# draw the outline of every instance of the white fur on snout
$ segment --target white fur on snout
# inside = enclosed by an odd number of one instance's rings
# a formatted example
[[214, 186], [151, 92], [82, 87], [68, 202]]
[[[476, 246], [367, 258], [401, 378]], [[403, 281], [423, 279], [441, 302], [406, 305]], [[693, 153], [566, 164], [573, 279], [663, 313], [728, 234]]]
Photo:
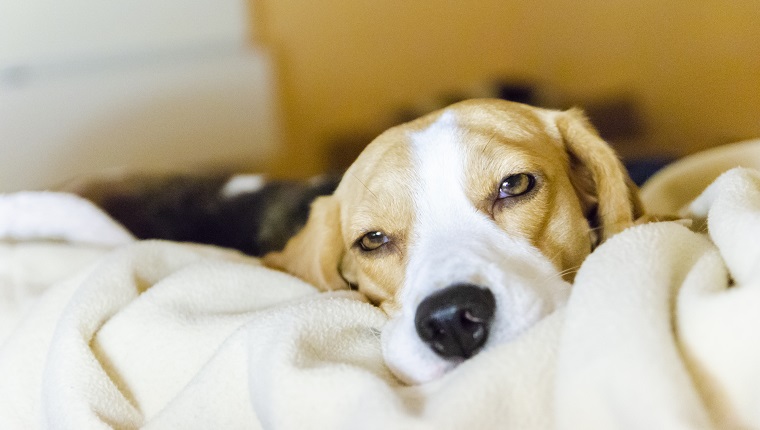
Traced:
[[417, 306], [433, 292], [457, 283], [469, 283], [490, 289], [496, 300], [496, 311], [485, 348], [512, 340], [564, 302], [570, 286], [562, 280], [554, 266], [535, 248], [523, 240], [510, 237], [485, 214], [478, 212], [465, 193], [463, 184], [465, 165], [463, 150], [459, 141], [463, 137], [452, 114], [444, 113], [429, 129], [411, 135], [417, 178], [414, 201], [416, 217], [409, 240], [407, 269], [404, 284], [400, 293], [401, 313], [394, 315], [382, 334], [384, 357], [391, 370], [401, 379], [409, 383], [421, 383], [437, 378], [458, 364], [455, 360], [445, 360], [433, 352], [418, 336], [414, 323]]

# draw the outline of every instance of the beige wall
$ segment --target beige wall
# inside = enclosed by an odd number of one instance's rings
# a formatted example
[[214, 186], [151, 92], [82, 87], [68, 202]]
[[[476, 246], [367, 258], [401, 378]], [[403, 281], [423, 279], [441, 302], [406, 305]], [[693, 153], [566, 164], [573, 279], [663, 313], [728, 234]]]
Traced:
[[565, 94], [586, 98], [617, 91], [627, 91], [639, 99], [652, 135], [647, 152], [660, 150], [679, 154], [736, 139], [760, 136], [760, 1], [756, 0], [611, 0], [480, 0], [476, 1], [340, 0], [256, 0], [253, 11], [258, 30], [256, 37], [272, 49], [277, 63], [287, 146], [279, 171], [296, 177], [322, 170], [323, 144], [335, 133], [374, 125], [399, 106], [496, 76], [524, 76], [538, 79]]

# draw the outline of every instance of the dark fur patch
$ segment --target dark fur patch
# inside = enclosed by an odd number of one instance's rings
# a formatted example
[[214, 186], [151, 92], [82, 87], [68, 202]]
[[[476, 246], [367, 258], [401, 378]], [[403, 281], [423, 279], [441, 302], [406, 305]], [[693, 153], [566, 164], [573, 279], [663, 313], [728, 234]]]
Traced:
[[317, 196], [331, 194], [337, 186], [340, 177], [327, 177], [304, 181], [268, 181], [258, 190], [229, 197], [223, 195], [222, 191], [231, 176], [189, 176], [178, 175], [167, 177], [136, 177], [104, 184], [91, 184], [78, 192], [90, 199], [123, 225], [139, 239], [160, 239], [208, 244], [236, 249], [253, 256], [261, 256], [272, 251], [281, 250], [289, 239], [305, 225], [312, 202]]

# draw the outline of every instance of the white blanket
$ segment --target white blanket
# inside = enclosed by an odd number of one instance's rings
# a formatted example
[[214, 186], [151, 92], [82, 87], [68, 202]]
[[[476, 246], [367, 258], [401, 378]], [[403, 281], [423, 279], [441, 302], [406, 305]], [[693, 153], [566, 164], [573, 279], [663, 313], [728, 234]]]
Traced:
[[[107, 428], [423, 429], [492, 428], [760, 428], [760, 234], [760, 172], [735, 169], [719, 178], [691, 207], [696, 214], [709, 217], [709, 235], [697, 234], [676, 223], [645, 224], [622, 232], [597, 249], [580, 268], [568, 307], [550, 316], [514, 342], [486, 350], [440, 380], [420, 387], [401, 386], [387, 371], [381, 358], [378, 334], [385, 321], [385, 315], [353, 293], [320, 293], [296, 278], [261, 267], [257, 260], [215, 248], [153, 241], [118, 247], [110, 253], [93, 246], [20, 242], [0, 244], [0, 288], [22, 290], [36, 274], [51, 265], [68, 267], [47, 278], [49, 286], [0, 345], [0, 429], [48, 427], [76, 429]], [[23, 253], [25, 266], [16, 264]]]

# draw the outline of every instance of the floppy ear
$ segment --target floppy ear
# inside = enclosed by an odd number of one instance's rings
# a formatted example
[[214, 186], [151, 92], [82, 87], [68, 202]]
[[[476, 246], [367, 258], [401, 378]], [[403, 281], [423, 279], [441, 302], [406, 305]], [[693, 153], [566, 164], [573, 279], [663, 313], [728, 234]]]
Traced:
[[625, 168], [612, 148], [599, 137], [597, 133], [579, 109], [571, 109], [558, 115], [556, 122], [565, 144], [566, 150], [570, 157], [570, 174], [571, 180], [580, 198], [583, 208], [592, 228], [598, 228], [598, 242], [602, 242], [613, 235], [632, 225], [635, 219], [643, 215], [644, 209], [638, 194], [638, 189], [629, 176]]
[[316, 198], [312, 204], [307, 224], [294, 236], [290, 239], [282, 251], [269, 253], [263, 257], [263, 261], [266, 266], [290, 273], [312, 284], [321, 290], [348, 289], [348, 284], [341, 276], [339, 270], [340, 262], [345, 252], [340, 229], [340, 208], [337, 200], [330, 196]]

